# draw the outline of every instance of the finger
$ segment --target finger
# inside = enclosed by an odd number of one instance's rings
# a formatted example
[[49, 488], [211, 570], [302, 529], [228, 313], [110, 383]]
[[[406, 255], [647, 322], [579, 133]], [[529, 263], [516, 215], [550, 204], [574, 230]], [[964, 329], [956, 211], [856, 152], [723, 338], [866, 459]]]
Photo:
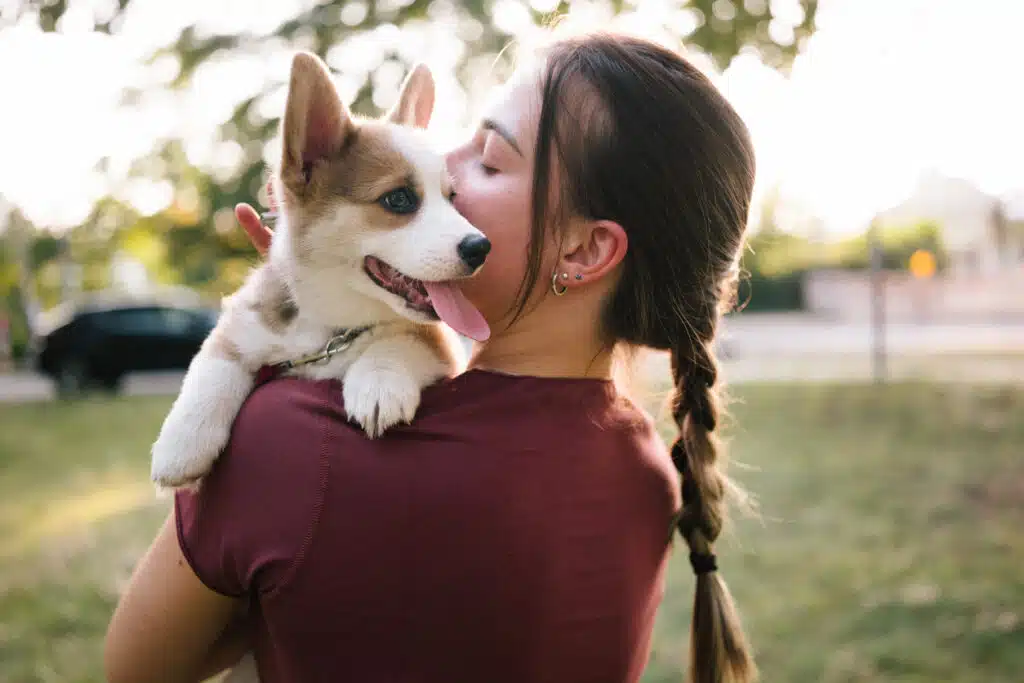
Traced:
[[270, 229], [263, 225], [257, 212], [249, 204], [241, 203], [235, 206], [235, 212], [236, 218], [241, 226], [245, 231], [253, 244], [261, 254], [265, 254], [269, 248], [273, 233]]
[[268, 180], [266, 186], [266, 190], [268, 198], [268, 205], [271, 211], [277, 211], [278, 207], [276, 199], [274, 192], [274, 184], [272, 180]]

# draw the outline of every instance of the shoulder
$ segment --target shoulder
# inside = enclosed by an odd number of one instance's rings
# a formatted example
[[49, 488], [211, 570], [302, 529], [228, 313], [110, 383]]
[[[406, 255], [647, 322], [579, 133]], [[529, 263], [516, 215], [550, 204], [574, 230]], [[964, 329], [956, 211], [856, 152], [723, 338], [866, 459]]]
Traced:
[[326, 420], [331, 419], [331, 394], [339, 390], [336, 383], [328, 381], [317, 381], [286, 377], [263, 383], [255, 388], [244, 404], [234, 423], [232, 437], [233, 441], [264, 443], [263, 439], [278, 440], [283, 431], [293, 436], [321, 430]]
[[670, 518], [680, 506], [679, 476], [671, 460], [668, 449], [659, 431], [657, 423], [649, 414], [625, 396], [616, 394], [606, 405], [599, 418], [577, 423], [577, 432], [591, 450], [599, 455], [598, 460], [603, 463], [625, 496], [635, 498], [634, 512]]
[[235, 420], [228, 445], [215, 466], [208, 483], [228, 493], [277, 501], [287, 505], [290, 498], [296, 497], [303, 501], [311, 500], [316, 489], [321, 486], [330, 453], [349, 450], [366, 441], [361, 432], [347, 421], [342, 405], [340, 384], [335, 381], [285, 377], [259, 385], [246, 401]]
[[337, 419], [331, 405], [331, 393], [337, 390], [333, 382], [282, 378], [257, 387], [243, 405], [233, 425], [229, 442], [209, 478], [211, 485], [244, 486], [255, 492], [274, 490], [279, 498], [284, 487], [309, 485], [319, 467], [323, 443], [330, 438], [328, 433]]
[[228, 445], [196, 493], [179, 493], [176, 499], [180, 543], [199, 577], [217, 591], [235, 596], [254, 587], [266, 592], [285, 583], [315, 521], [326, 483], [326, 443], [346, 431], [331, 428], [336, 419], [329, 399], [337, 384], [285, 378], [266, 383], [255, 389], [237, 416]]

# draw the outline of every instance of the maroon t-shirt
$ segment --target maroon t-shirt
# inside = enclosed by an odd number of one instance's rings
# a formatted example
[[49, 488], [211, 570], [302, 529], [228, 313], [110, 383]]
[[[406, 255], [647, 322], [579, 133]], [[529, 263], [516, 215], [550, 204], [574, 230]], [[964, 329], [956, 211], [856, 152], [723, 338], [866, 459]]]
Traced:
[[232, 596], [251, 595], [256, 613], [255, 651], [263, 683], [498, 683], [638, 681], [646, 662], [655, 613], [661, 598], [673, 513], [679, 505], [678, 481], [665, 448], [648, 416], [616, 392], [612, 383], [597, 380], [520, 377], [474, 370], [426, 389], [415, 421], [372, 441], [346, 420], [339, 383], [284, 378], [256, 388], [234, 424], [232, 440], [198, 494], [177, 494], [179, 543], [198, 577], [213, 590]]

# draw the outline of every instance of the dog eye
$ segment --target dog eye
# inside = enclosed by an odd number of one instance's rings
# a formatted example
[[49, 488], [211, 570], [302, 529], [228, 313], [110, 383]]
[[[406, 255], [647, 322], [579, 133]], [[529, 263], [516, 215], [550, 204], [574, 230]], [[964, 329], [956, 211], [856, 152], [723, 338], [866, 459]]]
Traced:
[[402, 187], [390, 191], [382, 196], [379, 201], [382, 207], [393, 213], [400, 214], [406, 214], [414, 212], [417, 210], [419, 203], [418, 199], [414, 192], [408, 187]]

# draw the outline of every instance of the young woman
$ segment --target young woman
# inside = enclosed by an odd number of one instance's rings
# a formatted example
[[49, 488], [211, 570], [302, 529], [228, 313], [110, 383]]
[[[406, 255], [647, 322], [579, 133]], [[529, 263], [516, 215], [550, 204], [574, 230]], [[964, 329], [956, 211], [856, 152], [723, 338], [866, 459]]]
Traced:
[[[745, 125], [709, 81], [678, 55], [646, 41], [596, 33], [552, 43], [537, 66], [519, 70], [469, 142], [449, 154], [456, 206], [493, 244], [486, 266], [463, 290], [491, 325], [492, 338], [475, 349], [468, 372], [427, 389], [415, 422], [373, 442], [345, 420], [338, 383], [278, 379], [257, 388], [236, 421], [231, 444], [199, 494], [179, 494], [172, 515], [139, 565], [111, 623], [105, 650], [110, 681], [193, 681], [231, 665], [247, 647], [255, 650], [263, 683], [334, 681], [511, 682], [638, 681], [645, 665], [673, 530], [686, 541], [697, 578], [691, 648], [692, 679], [700, 683], [750, 680], [755, 670], [712, 549], [722, 527], [727, 487], [716, 433], [718, 377], [712, 344], [720, 314], [732, 297], [753, 183], [755, 158]], [[648, 416], [618, 392], [612, 378], [618, 353], [638, 347], [671, 351], [679, 436], [668, 453]], [[241, 206], [237, 215], [258, 246], [270, 238], [250, 207]]]

